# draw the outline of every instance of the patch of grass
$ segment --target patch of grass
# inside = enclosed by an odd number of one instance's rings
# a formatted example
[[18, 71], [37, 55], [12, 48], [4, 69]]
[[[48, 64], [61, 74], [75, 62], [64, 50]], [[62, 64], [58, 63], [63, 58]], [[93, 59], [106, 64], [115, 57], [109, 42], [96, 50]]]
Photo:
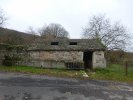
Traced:
[[133, 67], [129, 67], [128, 69], [128, 73], [127, 77], [125, 74], [125, 70], [123, 66], [115, 64], [110, 65], [112, 66], [102, 69], [95, 69], [95, 71], [90, 73], [88, 73], [91, 78], [94, 79], [109, 80], [117, 81], [126, 82], [133, 83]]
[[98, 69], [98, 68], [93, 71], [90, 71], [90, 70], [87, 72], [86, 73], [89, 75], [89, 78], [84, 78], [82, 74], [86, 72], [84, 70], [77, 71], [77, 70], [60, 69], [55, 69], [39, 68], [35, 67], [19, 66], [11, 66], [13, 67], [0, 66], [0, 71], [13, 72], [29, 73], [36, 74], [41, 74], [50, 76], [63, 77], [79, 78], [82, 79], [90, 79], [107, 80], [119, 81], [124, 82], [133, 83], [133, 67], [129, 67], [128, 70], [128, 74], [126, 77], [124, 67], [120, 65], [114, 64], [110, 65], [112, 66], [102, 69]]
[[15, 72], [28, 73], [37, 74], [41, 74], [50, 76], [65, 77], [78, 78], [82, 78], [82, 74], [81, 71], [74, 70], [60, 69], [54, 69], [40, 68], [34, 67], [20, 66], [9, 66], [11, 67], [5, 66], [0, 66], [0, 71], [9, 72]]

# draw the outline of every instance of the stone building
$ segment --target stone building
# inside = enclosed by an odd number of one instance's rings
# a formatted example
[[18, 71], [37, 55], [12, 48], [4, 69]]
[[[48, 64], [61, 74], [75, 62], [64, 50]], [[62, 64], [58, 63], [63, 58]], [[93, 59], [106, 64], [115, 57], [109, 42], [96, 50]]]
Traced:
[[38, 41], [34, 44], [31, 45], [28, 49], [26, 55], [27, 56], [25, 60], [20, 64], [24, 65], [40, 67], [55, 68], [75, 68], [73, 69], [82, 68], [90, 68], [90, 69], [98, 67], [106, 67], [106, 61], [104, 57], [104, 52], [105, 48], [103, 44], [97, 40], [95, 39], [54, 39], [52, 40], [48, 40]]

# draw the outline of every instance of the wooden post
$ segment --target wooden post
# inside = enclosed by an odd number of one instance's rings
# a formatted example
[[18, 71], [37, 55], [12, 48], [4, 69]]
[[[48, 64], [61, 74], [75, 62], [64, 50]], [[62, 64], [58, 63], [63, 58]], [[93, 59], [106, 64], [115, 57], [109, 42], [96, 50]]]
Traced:
[[126, 60], [125, 65], [125, 74], [127, 77], [128, 73], [128, 62]]

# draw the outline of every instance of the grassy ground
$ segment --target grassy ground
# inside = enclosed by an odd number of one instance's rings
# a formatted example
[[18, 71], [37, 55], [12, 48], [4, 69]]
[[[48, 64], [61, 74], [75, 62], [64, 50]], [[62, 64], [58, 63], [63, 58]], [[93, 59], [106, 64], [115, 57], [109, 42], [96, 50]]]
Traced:
[[95, 72], [88, 73], [91, 78], [95, 79], [108, 80], [119, 81], [124, 82], [133, 83], [133, 66], [128, 67], [128, 73], [127, 77], [125, 74], [125, 70], [124, 66], [115, 64], [110, 65], [112, 66], [105, 68], [107, 69], [95, 69]]
[[[87, 73], [89, 76], [89, 79], [94, 79], [107, 80], [119, 81], [124, 82], [133, 83], [133, 67], [129, 67], [128, 71], [128, 75], [126, 76], [125, 74], [124, 67], [119, 65], [113, 64], [111, 66], [106, 68], [107, 69], [95, 69], [95, 71], [88, 71]], [[13, 72], [31, 73], [36, 74], [42, 74], [52, 76], [65, 77], [80, 78], [84, 78], [83, 75], [84, 71], [82, 70], [79, 71], [75, 70], [59, 69], [53, 69], [37, 68], [33, 67], [21, 66], [11, 66], [13, 67], [0, 66], [0, 71]], [[88, 78], [86, 78], [84, 79], [88, 79]]]
[[82, 71], [71, 70], [63, 69], [54, 69], [40, 68], [33, 67], [21, 66], [0, 66], [0, 71], [9, 72], [16, 72], [27, 73], [38, 74], [42, 74], [50, 76], [53, 76], [66, 77], [78, 78], [82, 77]]

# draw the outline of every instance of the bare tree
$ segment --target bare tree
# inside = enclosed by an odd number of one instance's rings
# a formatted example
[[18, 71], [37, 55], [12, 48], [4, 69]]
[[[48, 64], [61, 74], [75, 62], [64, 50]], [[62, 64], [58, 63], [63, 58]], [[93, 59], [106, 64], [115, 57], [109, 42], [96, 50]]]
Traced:
[[27, 31], [25, 32], [30, 34], [34, 35], [33, 36], [31, 40], [34, 42], [40, 37], [36, 34], [38, 34], [32, 26], [29, 26]]
[[2, 9], [0, 9], [0, 26], [1, 28], [7, 19], [4, 14]]
[[88, 25], [84, 28], [83, 29], [83, 36], [84, 38], [93, 39], [95, 38], [100, 40], [107, 48], [108, 49], [110, 50], [115, 49], [124, 49], [126, 45], [129, 40], [129, 36], [128, 36], [126, 27], [125, 27], [118, 22], [116, 22], [113, 24], [112, 25], [109, 19], [104, 16], [106, 15], [99, 15], [97, 16], [92, 16], [89, 21]]
[[26, 30], [27, 33], [36, 35], [37, 34], [32, 26], [29, 26], [27, 32]]
[[39, 32], [42, 37], [42, 38], [47, 39], [60, 38], [68, 38], [68, 34], [69, 34], [64, 28], [64, 27], [59, 24], [52, 23], [52, 24], [47, 25], [49, 26], [44, 26]]

